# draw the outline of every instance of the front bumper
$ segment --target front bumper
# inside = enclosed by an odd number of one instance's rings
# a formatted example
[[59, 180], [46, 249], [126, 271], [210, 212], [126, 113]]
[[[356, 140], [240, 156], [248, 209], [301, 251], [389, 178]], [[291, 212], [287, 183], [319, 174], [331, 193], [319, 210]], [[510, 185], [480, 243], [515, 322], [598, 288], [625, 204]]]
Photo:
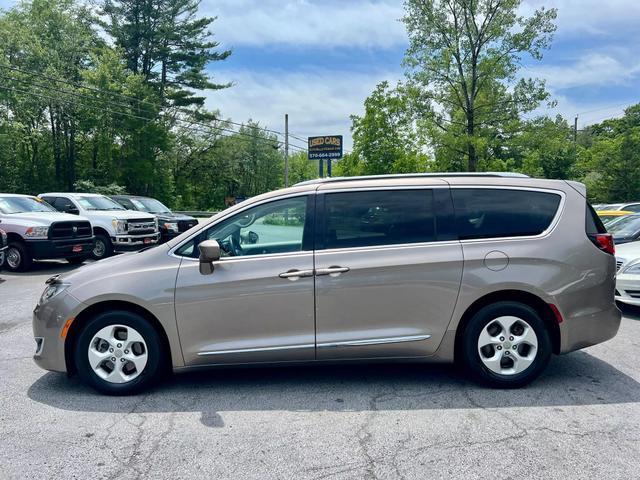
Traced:
[[160, 238], [160, 233], [137, 235], [117, 235], [111, 239], [116, 252], [122, 252], [135, 251], [145, 247], [157, 244]]
[[630, 274], [618, 274], [616, 280], [616, 285], [615, 300], [629, 305], [640, 306], [640, 275]]
[[94, 237], [86, 237], [84, 238], [46, 240], [28, 240], [26, 243], [33, 258], [36, 259], [46, 259], [69, 258], [89, 255], [93, 249], [94, 241]]
[[84, 304], [65, 291], [42, 305], [37, 305], [33, 313], [33, 333], [35, 340], [35, 352], [33, 359], [38, 366], [46, 370], [61, 372], [67, 372], [65, 356], [65, 340], [61, 336], [62, 329], [69, 319], [73, 319], [83, 308]]

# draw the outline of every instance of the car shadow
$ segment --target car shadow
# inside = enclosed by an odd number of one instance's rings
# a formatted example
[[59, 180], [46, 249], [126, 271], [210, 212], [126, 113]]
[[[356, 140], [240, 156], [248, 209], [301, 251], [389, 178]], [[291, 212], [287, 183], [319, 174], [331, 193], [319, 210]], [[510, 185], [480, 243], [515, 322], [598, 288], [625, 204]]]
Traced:
[[[63, 273], [79, 268], [80, 265], [72, 265], [65, 261], [60, 261], [52, 260], [50, 261], [34, 261], [30, 269], [25, 272], [9, 272], [5, 267], [2, 271], [2, 275], [8, 277], [15, 277], [39, 275]], [[90, 263], [88, 261], [83, 264]]]
[[64, 374], [46, 373], [30, 386], [27, 394], [31, 400], [62, 410], [92, 412], [201, 412], [201, 421], [205, 426], [220, 427], [224, 425], [223, 415], [225, 411], [248, 411], [279, 410], [304, 412], [315, 411], [345, 411], [497, 408], [550, 406], [559, 408], [567, 406], [632, 403], [640, 401], [640, 384], [609, 364], [585, 352], [576, 352], [562, 357], [554, 357], [543, 376], [526, 388], [511, 390], [498, 390], [482, 387], [468, 381], [453, 366], [443, 365], [402, 364], [266, 368], [210, 370], [176, 375], [145, 395], [126, 397], [106, 397], [98, 394], [80, 382], [77, 377], [67, 378]]

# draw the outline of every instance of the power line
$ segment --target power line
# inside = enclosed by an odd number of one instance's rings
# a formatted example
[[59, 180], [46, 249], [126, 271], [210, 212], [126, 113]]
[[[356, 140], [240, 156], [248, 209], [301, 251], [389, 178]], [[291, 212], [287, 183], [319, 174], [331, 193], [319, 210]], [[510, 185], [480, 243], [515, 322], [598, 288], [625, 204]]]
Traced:
[[[217, 131], [217, 134], [224, 137], [230, 137], [236, 135], [253, 138], [265, 141], [272, 141], [274, 140], [244, 132], [232, 130], [227, 128], [214, 126], [199, 122], [192, 122], [184, 119], [176, 118], [175, 120], [191, 125], [198, 125], [203, 126], [208, 130], [193, 129], [201, 133], [212, 133], [212, 131]], [[63, 103], [74, 106], [81, 106], [89, 108], [95, 108], [95, 106], [80, 102], [75, 102], [37, 93], [19, 88], [0, 85], [0, 89], [15, 91], [21, 93], [38, 97], [46, 100]], [[142, 120], [148, 123], [154, 121], [154, 119], [116, 110], [105, 108], [107, 112], [115, 115], [119, 115]], [[275, 139], [275, 145], [277, 149], [281, 143]], [[52, 90], [61, 93], [71, 93], [54, 89]], [[224, 135], [222, 131], [230, 133], [234, 135]]]
[[[40, 73], [19, 68], [14, 66], [0, 65], [0, 68], [3, 68], [28, 75], [43, 78], [53, 82], [65, 84], [103, 94], [112, 95], [145, 104], [150, 105], [159, 110], [160, 110], [164, 107], [158, 104], [134, 97], [115, 92], [106, 91], [98, 88], [75, 82], [64, 80]], [[279, 131], [261, 127], [263, 131], [282, 136], [286, 135], [284, 133]], [[245, 123], [240, 123], [229, 120], [221, 120], [216, 118], [216, 120], [225, 122], [229, 124], [244, 127]], [[290, 134], [293, 137], [306, 143], [306, 140], [297, 136]], [[194, 113], [187, 110], [181, 109], [176, 109], [183, 113]]]

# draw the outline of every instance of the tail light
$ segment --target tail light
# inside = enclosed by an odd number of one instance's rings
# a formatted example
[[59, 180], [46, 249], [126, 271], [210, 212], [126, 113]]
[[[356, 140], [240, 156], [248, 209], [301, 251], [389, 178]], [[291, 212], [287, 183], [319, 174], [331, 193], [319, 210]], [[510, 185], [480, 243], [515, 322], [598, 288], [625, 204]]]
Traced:
[[590, 235], [590, 238], [596, 247], [605, 252], [612, 255], [615, 255], [615, 245], [614, 240], [612, 235], [608, 233], [603, 233], [601, 234]]

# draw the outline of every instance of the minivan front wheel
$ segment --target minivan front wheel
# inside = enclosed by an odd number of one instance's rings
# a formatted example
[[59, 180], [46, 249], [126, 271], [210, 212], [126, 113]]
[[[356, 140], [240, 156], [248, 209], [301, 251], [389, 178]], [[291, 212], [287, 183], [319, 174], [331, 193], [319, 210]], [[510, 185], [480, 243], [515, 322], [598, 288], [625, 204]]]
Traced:
[[473, 316], [465, 329], [462, 339], [462, 360], [467, 369], [476, 380], [494, 387], [503, 388], [516, 388], [526, 385], [539, 376], [548, 364], [552, 350], [550, 337], [542, 319], [532, 307], [516, 302], [499, 302], [484, 307]]
[[77, 370], [81, 379], [102, 393], [113, 395], [127, 395], [136, 393], [148, 387], [158, 379], [163, 370], [162, 342], [154, 327], [145, 319], [134, 313], [126, 311], [103, 312], [89, 321], [82, 330], [75, 345], [74, 358]]

